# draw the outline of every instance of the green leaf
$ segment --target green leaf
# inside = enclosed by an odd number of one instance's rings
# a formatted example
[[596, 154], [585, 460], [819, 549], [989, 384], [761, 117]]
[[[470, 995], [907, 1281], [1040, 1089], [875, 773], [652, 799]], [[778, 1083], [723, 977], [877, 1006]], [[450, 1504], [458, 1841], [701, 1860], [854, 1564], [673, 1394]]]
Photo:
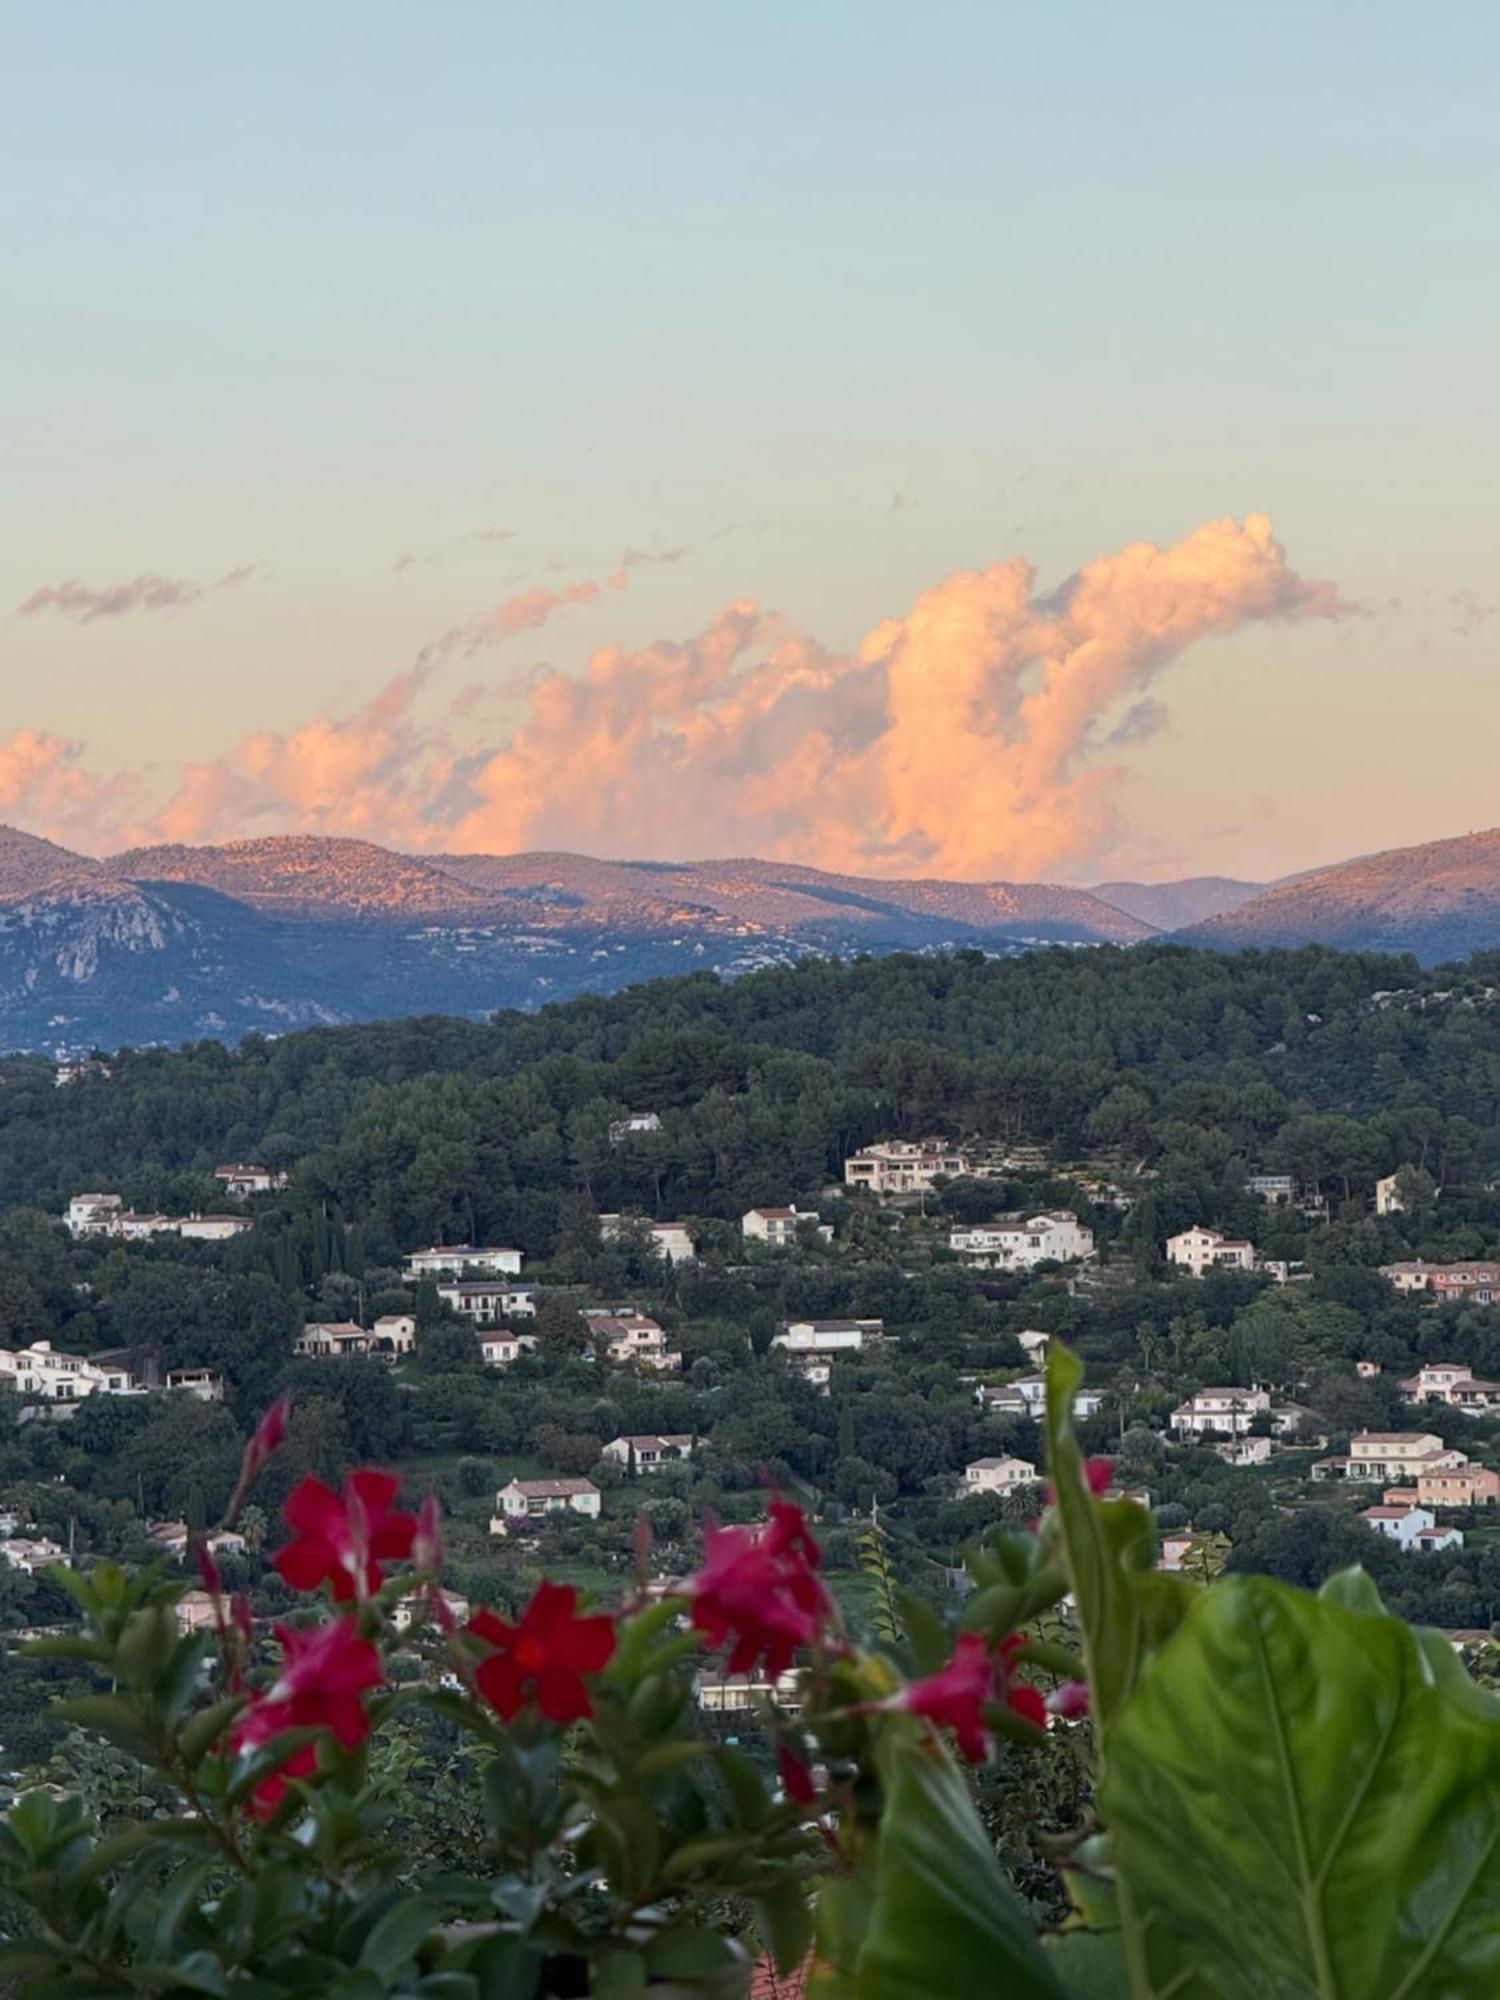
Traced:
[[1129, 1972], [1118, 1932], [1078, 1928], [1063, 1931], [1047, 1942], [1046, 1951], [1049, 1962], [1078, 1994], [1088, 1996], [1088, 2000], [1132, 2000]]
[[789, 1879], [757, 1899], [758, 1930], [779, 1971], [787, 1973], [805, 1957], [812, 1941], [813, 1919], [804, 1883]]
[[1342, 1570], [1325, 1580], [1317, 1594], [1320, 1601], [1335, 1605], [1354, 1614], [1379, 1617], [1389, 1615], [1377, 1587], [1367, 1571], [1356, 1565]]
[[946, 1753], [908, 1739], [892, 1739], [887, 1754], [887, 1794], [869, 1886], [870, 1900], [863, 1936], [858, 1943], [850, 1991], [861, 2000], [967, 2000], [970, 1995], [1004, 1994], [1006, 2000], [1062, 2000], [1069, 1991], [1049, 1966], [1019, 1900], [1008, 1883], [973, 1806], [965, 1780]]
[[712, 1876], [718, 1873], [718, 1864], [743, 1853], [747, 1845], [745, 1834], [738, 1832], [727, 1834], [709, 1835], [684, 1843], [666, 1856], [660, 1868], [660, 1879], [663, 1884], [676, 1884], [696, 1874], [705, 1872]]
[[909, 1591], [897, 1590], [896, 1603], [906, 1632], [914, 1671], [919, 1675], [935, 1674], [946, 1662], [952, 1650], [952, 1639], [938, 1614], [925, 1601]]
[[1200, 1968], [1205, 1988], [1223, 2000], [1490, 2000], [1500, 1987], [1500, 1723], [1470, 1712], [1428, 1683], [1416, 1641], [1401, 1622], [1309, 1597], [1263, 1577], [1234, 1577], [1201, 1594], [1177, 1635], [1150, 1664], [1112, 1731], [1102, 1802], [1123, 1890], [1146, 1935], [1165, 1933]]
[[646, 1991], [647, 1969], [644, 1957], [638, 1953], [626, 1950], [614, 1950], [604, 1954], [594, 1965], [592, 1991], [597, 2000], [631, 2000]]
[[183, 1760], [190, 1768], [196, 1766], [202, 1759], [224, 1736], [235, 1717], [245, 1705], [246, 1697], [240, 1695], [225, 1698], [197, 1712], [182, 1726], [178, 1738], [178, 1749]]
[[359, 1967], [373, 1972], [388, 1983], [429, 1938], [439, 1923], [439, 1914], [435, 1906], [422, 1897], [412, 1896], [403, 1899], [381, 1917], [365, 1940], [359, 1955]]
[[1046, 1423], [1049, 1463], [1079, 1621], [1084, 1634], [1091, 1693], [1091, 1711], [1102, 1730], [1107, 1728], [1135, 1682], [1148, 1646], [1148, 1634], [1137, 1579], [1152, 1570], [1154, 1539], [1150, 1516], [1137, 1502], [1095, 1500], [1088, 1486], [1072, 1420], [1072, 1397], [1082, 1379], [1082, 1365], [1074, 1354], [1055, 1342], [1049, 1355]]
[[153, 1763], [156, 1750], [145, 1732], [139, 1707], [126, 1696], [109, 1694], [90, 1694], [55, 1703], [54, 1713], [63, 1719], [103, 1737], [142, 1762]]
[[176, 1982], [193, 1992], [217, 1996], [227, 1995], [229, 1988], [224, 1971], [218, 1960], [208, 1951], [199, 1950], [190, 1953], [178, 1961], [174, 1969]]
[[1441, 1694], [1478, 1715], [1500, 1723], [1500, 1700], [1493, 1691], [1472, 1678], [1459, 1655], [1442, 1632], [1433, 1628], [1412, 1628], [1426, 1681]]
[[59, 1949], [41, 1939], [21, 1939], [0, 1942], [0, 1979], [56, 1969], [65, 1962]]

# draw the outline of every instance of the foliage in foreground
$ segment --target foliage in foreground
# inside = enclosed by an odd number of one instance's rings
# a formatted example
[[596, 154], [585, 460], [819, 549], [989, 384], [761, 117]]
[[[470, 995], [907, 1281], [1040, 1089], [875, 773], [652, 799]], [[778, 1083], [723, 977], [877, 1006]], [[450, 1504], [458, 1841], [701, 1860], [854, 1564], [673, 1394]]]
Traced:
[[[435, 1999], [743, 1992], [749, 1950], [792, 1966], [813, 1946], [812, 1990], [827, 2000], [943, 2000], [986, 1992], [1022, 2000], [1477, 2000], [1500, 1983], [1500, 1706], [1467, 1678], [1445, 1640], [1390, 1618], [1362, 1573], [1341, 1575], [1315, 1597], [1258, 1576], [1200, 1585], [1156, 1572], [1149, 1515], [1107, 1492], [1108, 1468], [1081, 1458], [1068, 1415], [1078, 1364], [1055, 1352], [1048, 1427], [1055, 1496], [1039, 1524], [976, 1553], [957, 1632], [916, 1601], [896, 1600], [898, 1634], [873, 1652], [848, 1641], [822, 1582], [818, 1549], [799, 1510], [779, 1501], [762, 1529], [709, 1527], [701, 1569], [668, 1587], [649, 1582], [644, 1542], [635, 1590], [612, 1615], [582, 1608], [570, 1590], [544, 1584], [516, 1624], [482, 1611], [459, 1627], [441, 1590], [437, 1513], [403, 1514], [381, 1474], [357, 1474], [338, 1495], [310, 1480], [294, 1493], [278, 1568], [322, 1615], [278, 1632], [279, 1665], [268, 1672], [246, 1617], [215, 1588], [216, 1632], [179, 1636], [173, 1583], [104, 1566], [66, 1581], [85, 1614], [81, 1634], [42, 1643], [93, 1663], [101, 1690], [70, 1705], [72, 1718], [147, 1766], [178, 1812], [102, 1834], [76, 1796], [44, 1789], [22, 1798], [0, 1833], [0, 1875], [35, 1921], [0, 1957], [23, 1995], [431, 1996]], [[1093, 1730], [1099, 1814], [1056, 1844], [1072, 1907], [1066, 1923], [1043, 1935], [1004, 1877], [962, 1771], [1006, 1743], [1039, 1745], [1045, 1728]], [[371, 1741], [417, 1705], [443, 1717], [469, 1741], [487, 1845], [484, 1869], [413, 1872], [389, 1836], [389, 1800], [370, 1774]], [[795, 1696], [767, 1715], [781, 1782], [697, 1725], [687, 1667], [702, 1649], [773, 1682], [800, 1661]], [[237, 1505], [278, 1436], [276, 1414], [252, 1444]], [[1067, 1597], [1083, 1644], [1081, 1660], [1050, 1638]]]

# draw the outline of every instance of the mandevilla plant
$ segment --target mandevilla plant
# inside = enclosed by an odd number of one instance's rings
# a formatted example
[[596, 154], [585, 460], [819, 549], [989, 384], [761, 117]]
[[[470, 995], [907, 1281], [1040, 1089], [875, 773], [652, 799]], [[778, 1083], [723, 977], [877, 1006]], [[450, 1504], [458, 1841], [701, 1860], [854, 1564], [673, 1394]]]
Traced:
[[[107, 1687], [66, 1705], [72, 1718], [138, 1760], [178, 1803], [177, 1815], [101, 1832], [73, 1796], [31, 1791], [0, 1828], [3, 1884], [35, 1919], [0, 1955], [26, 2000], [92, 1995], [565, 2000], [566, 1995], [741, 1996], [757, 1949], [787, 1969], [808, 1958], [810, 1991], [832, 2000], [1474, 2000], [1500, 1991], [1500, 1704], [1470, 1681], [1446, 1641], [1390, 1618], [1362, 1572], [1336, 1577], [1316, 1598], [1254, 1576], [1201, 1584], [1156, 1572], [1150, 1515], [1108, 1491], [1109, 1465], [1081, 1458], [1069, 1415], [1079, 1364], [1053, 1351], [1047, 1429], [1054, 1488], [1040, 1523], [975, 1553], [956, 1631], [920, 1601], [897, 1599], [901, 1636], [873, 1650], [851, 1643], [823, 1581], [819, 1548], [799, 1507], [777, 1499], [761, 1527], [709, 1527], [700, 1570], [676, 1583], [651, 1580], [644, 1538], [633, 1591], [613, 1612], [583, 1607], [572, 1588], [544, 1582], [514, 1622], [485, 1609], [458, 1627], [441, 1588], [441, 1526], [434, 1505], [404, 1513], [389, 1475], [356, 1471], [339, 1493], [308, 1479], [291, 1496], [277, 1570], [310, 1609], [266, 1644], [202, 1555], [215, 1630], [181, 1636], [174, 1610], [182, 1585], [108, 1566], [58, 1576], [82, 1609], [81, 1631], [40, 1645], [94, 1664]], [[1074, 1914], [1044, 1936], [1005, 1879], [963, 1773], [1005, 1739], [1039, 1746], [1048, 1727], [1092, 1730], [1098, 1814], [1055, 1843]], [[489, 1865], [477, 1873], [415, 1871], [395, 1840], [368, 1754], [381, 1729], [418, 1704], [465, 1732], [482, 1796]], [[798, 1672], [798, 1697], [765, 1717], [779, 1776], [696, 1729], [688, 1664], [706, 1646], [731, 1671]], [[286, 1428], [279, 1406], [249, 1446], [232, 1519]], [[396, 1655], [417, 1655], [422, 1675], [395, 1683]], [[1062, 1606], [1081, 1651], [1051, 1640]]]

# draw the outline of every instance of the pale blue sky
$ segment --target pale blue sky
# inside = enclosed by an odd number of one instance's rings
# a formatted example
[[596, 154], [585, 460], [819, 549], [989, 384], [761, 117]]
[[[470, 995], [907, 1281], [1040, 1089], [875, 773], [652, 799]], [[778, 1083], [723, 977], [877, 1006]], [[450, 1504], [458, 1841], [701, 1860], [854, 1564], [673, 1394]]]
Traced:
[[[690, 557], [633, 572], [630, 588], [513, 642], [503, 664], [579, 667], [595, 645], [690, 635], [730, 599], [753, 596], [842, 648], [952, 570], [1024, 553], [1048, 583], [1132, 540], [1173, 541], [1216, 515], [1268, 512], [1292, 566], [1382, 610], [1329, 627], [1258, 627], [1192, 649], [1153, 686], [1171, 722], [1132, 757], [1123, 802], [1139, 866], [1263, 873], [1500, 820], [1494, 800], [1497, 394], [1496, 14], [1488, 8], [847, 6], [318, 4], [0, 4], [5, 296], [0, 328], [1, 607], [69, 577], [99, 588], [147, 572], [202, 582], [258, 560], [269, 579], [178, 610], [76, 624], [52, 615], [0, 623], [0, 741], [26, 728], [86, 739], [93, 769], [152, 764], [164, 792], [178, 762], [363, 701], [434, 637], [526, 587], [606, 574], [625, 547], [692, 545]], [[514, 540], [446, 549], [473, 530], [503, 527]], [[394, 576], [401, 551], [440, 555]]]

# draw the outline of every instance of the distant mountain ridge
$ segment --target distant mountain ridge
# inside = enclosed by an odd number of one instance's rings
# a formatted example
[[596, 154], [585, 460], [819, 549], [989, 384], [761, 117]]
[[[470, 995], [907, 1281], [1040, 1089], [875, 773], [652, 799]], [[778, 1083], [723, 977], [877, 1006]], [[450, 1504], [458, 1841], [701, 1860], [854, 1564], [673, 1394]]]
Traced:
[[810, 955], [977, 949], [1006, 954], [1046, 945], [1132, 944], [1163, 935], [1213, 949], [1308, 943], [1411, 952], [1428, 963], [1500, 944], [1500, 830], [1362, 858], [1266, 887], [1212, 875], [1163, 884], [1110, 881], [1090, 890], [1055, 885], [874, 879], [749, 858], [675, 863], [604, 860], [566, 853], [409, 856], [363, 840], [288, 835], [208, 846], [158, 845], [95, 860], [15, 829], [0, 828], [0, 1048], [164, 1043], [425, 1012], [478, 1016], [697, 969], [732, 975]]
[[1083, 890], [1050, 885], [876, 880], [751, 859], [675, 864], [614, 862], [567, 854], [410, 856], [361, 840], [298, 836], [138, 848], [96, 861], [18, 831], [0, 830], [0, 1046], [57, 1048], [163, 1042], [426, 1012], [480, 1015], [696, 969], [732, 974], [809, 955], [976, 947], [1003, 954], [1047, 944], [1135, 943], [1154, 934], [1150, 925]]
[[1192, 925], [1180, 934], [1185, 942], [1221, 949], [1281, 946], [1317, 942], [1336, 947], [1409, 953], [1428, 965], [1500, 946], [1500, 828], [1415, 846], [1388, 850], [1312, 871], [1271, 887], [1233, 910]]

